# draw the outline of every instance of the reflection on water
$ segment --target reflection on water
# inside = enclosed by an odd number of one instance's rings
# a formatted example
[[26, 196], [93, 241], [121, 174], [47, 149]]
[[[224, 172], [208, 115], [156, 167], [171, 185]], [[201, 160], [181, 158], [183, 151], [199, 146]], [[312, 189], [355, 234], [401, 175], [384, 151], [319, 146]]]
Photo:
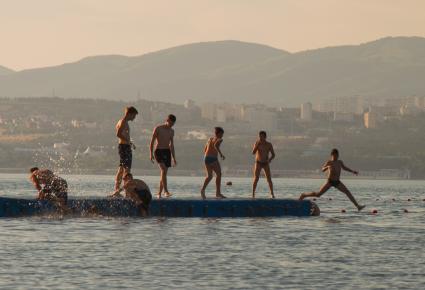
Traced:
[[[163, 219], [117, 218], [38, 218], [0, 219], [0, 288], [51, 288], [55, 289], [72, 288], [130, 288], [158, 289], [181, 288], [218, 288], [247, 289], [251, 288], [324, 289], [358, 288], [367, 289], [407, 288], [420, 289], [424, 284], [425, 256], [423, 251], [425, 212], [425, 182], [407, 181], [348, 181], [347, 183], [361, 202], [368, 204], [368, 208], [359, 214], [342, 194], [332, 191], [317, 201], [322, 211], [322, 216], [305, 218], [186, 219], [182, 218]], [[72, 195], [102, 196], [110, 192], [113, 186], [113, 178], [102, 176], [74, 177], [68, 177]], [[10, 196], [31, 196], [35, 194], [25, 176], [13, 175], [0, 175], [0, 194]], [[279, 197], [296, 198], [300, 192], [315, 189], [322, 184], [320, 180], [281, 180], [275, 180], [276, 191]], [[170, 187], [178, 198], [197, 197], [202, 178], [171, 178]], [[250, 179], [232, 179], [233, 187], [225, 187], [225, 193], [229, 196], [249, 196]], [[266, 183], [262, 182], [257, 196], [266, 195], [267, 191]], [[157, 177], [146, 178], [152, 189], [156, 189]], [[370, 214], [371, 207], [379, 210], [377, 215]], [[403, 212], [406, 207], [410, 213]]]

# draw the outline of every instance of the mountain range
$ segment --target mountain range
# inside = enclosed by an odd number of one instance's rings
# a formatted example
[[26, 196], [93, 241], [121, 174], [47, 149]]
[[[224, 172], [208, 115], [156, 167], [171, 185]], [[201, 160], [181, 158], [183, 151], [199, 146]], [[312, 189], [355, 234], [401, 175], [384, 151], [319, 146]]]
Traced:
[[14, 71], [10, 69], [0, 65], [0, 76], [10, 74], [14, 72]]
[[271, 105], [296, 106], [305, 101], [318, 102], [331, 97], [360, 95], [375, 97], [394, 97], [412, 95], [425, 95], [425, 38], [417, 37], [389, 37], [357, 45], [329, 47], [293, 53], [263, 45], [230, 40], [189, 44], [138, 56], [109, 55], [88, 57], [76, 62], [49, 67], [17, 71], [13, 71], [0, 66], [0, 97], [58, 96], [68, 98], [98, 98], [128, 100], [139, 98], [177, 103], [182, 103], [186, 98], [201, 102], [265, 103]]

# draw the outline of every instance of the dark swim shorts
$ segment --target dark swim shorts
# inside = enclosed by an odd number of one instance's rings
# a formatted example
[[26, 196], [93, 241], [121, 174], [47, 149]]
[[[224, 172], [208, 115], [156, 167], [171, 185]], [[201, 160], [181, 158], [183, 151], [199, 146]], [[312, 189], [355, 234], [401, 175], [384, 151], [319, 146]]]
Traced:
[[339, 186], [340, 182], [341, 184], [340, 180], [334, 180], [328, 179], [328, 183], [329, 182], [331, 186], [335, 187]]
[[131, 169], [132, 163], [132, 152], [131, 145], [127, 144], [119, 144], [118, 146], [118, 150], [120, 159], [120, 163], [119, 166], [126, 168]]
[[210, 165], [218, 161], [218, 158], [215, 156], [208, 156], [208, 155], [204, 157], [204, 160], [205, 164]]
[[138, 195], [142, 202], [141, 206], [145, 209], [147, 210], [152, 199], [152, 196], [149, 190], [145, 189], [139, 189], [141, 190], [136, 190], [136, 194]]
[[171, 153], [170, 149], [156, 149], [155, 152], [155, 158], [158, 163], [162, 163], [167, 167], [171, 167]]

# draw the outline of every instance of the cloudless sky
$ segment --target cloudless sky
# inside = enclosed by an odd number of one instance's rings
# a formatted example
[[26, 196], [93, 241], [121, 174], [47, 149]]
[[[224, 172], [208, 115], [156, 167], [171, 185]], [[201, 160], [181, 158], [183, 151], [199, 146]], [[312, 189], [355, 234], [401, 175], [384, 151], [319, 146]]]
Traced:
[[231, 39], [265, 44], [292, 52], [315, 48], [345, 44], [357, 44], [388, 36], [425, 36], [425, 0], [0, 0], [0, 65], [19, 70], [29, 68], [54, 65], [75, 61], [89, 55], [110, 54], [137, 55], [187, 43]]

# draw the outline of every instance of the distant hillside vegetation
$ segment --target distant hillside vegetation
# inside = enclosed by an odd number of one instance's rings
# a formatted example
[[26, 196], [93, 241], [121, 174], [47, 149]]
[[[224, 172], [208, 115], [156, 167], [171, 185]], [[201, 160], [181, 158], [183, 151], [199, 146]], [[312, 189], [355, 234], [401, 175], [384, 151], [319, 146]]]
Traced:
[[0, 76], [0, 96], [16, 97], [39, 96], [50, 96], [53, 91], [60, 97], [82, 97], [129, 100], [139, 96], [144, 99], [165, 101], [180, 103], [189, 98], [199, 102], [213, 101], [222, 102], [254, 103], [259, 102], [292, 106], [308, 101], [316, 102], [330, 97], [357, 95], [388, 97], [411, 95], [425, 95], [425, 38], [415, 37], [390, 37], [359, 45], [330, 47], [290, 54], [288, 52], [257, 44], [234, 41], [224, 41], [189, 44], [139, 56], [131, 57], [113, 55], [89, 57], [76, 62], [53, 67], [26, 70]]

